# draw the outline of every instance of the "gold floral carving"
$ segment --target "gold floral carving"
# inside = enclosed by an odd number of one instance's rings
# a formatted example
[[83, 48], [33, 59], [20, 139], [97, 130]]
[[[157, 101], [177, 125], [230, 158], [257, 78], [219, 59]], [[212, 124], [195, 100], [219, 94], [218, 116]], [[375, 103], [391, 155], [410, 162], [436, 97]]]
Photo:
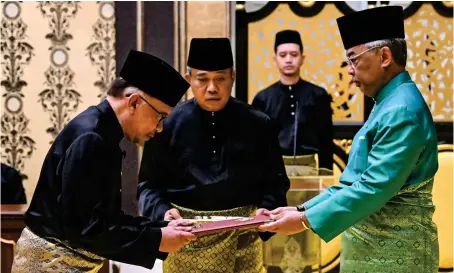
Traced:
[[[278, 72], [273, 60], [273, 48], [275, 33], [283, 29], [289, 28], [299, 30], [302, 37], [306, 58], [301, 71], [302, 78], [326, 89], [333, 97], [332, 107], [334, 121], [363, 121], [364, 111], [364, 98], [358, 88], [350, 84], [351, 77], [347, 73], [347, 66], [345, 62], [344, 50], [335, 19], [343, 15], [333, 4], [327, 3], [318, 15], [311, 17], [300, 17], [292, 12], [287, 4], [281, 4], [269, 15], [265, 18], [248, 24], [249, 32], [248, 57], [248, 99], [251, 103], [255, 94], [278, 80]], [[407, 68], [428, 104], [435, 121], [453, 121], [453, 20], [439, 15], [430, 3], [424, 3], [414, 15], [406, 19], [405, 23], [408, 45], [408, 61]]]
[[440, 16], [433, 8], [431, 4], [425, 4], [411, 17], [406, 19], [405, 23], [408, 45], [408, 52], [407, 69], [420, 90], [428, 105], [435, 121], [446, 121], [448, 122], [453, 120], [453, 57], [453, 19]]
[[332, 95], [333, 121], [363, 121], [363, 96], [357, 87], [349, 84], [351, 76], [347, 75], [347, 68], [345, 60], [344, 50], [335, 19], [343, 15], [333, 4], [326, 4], [323, 10], [316, 16], [306, 18], [300, 17], [292, 12], [287, 4], [280, 4], [269, 16], [259, 21], [248, 24], [249, 31], [248, 58], [248, 98], [251, 103], [255, 94], [278, 80], [278, 72], [273, 60], [274, 51], [273, 46], [276, 32], [289, 28], [299, 30], [303, 41], [306, 58], [301, 70], [302, 78], [326, 89]]
[[334, 139], [333, 141], [335, 145], [337, 145], [339, 147], [348, 155], [350, 152], [351, 147], [352, 143], [352, 139], [341, 139], [343, 140], [338, 139]]

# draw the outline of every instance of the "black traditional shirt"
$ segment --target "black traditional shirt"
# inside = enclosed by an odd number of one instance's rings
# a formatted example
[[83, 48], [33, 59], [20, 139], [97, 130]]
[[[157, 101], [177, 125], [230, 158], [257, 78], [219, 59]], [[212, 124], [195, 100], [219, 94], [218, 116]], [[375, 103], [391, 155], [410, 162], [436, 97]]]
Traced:
[[269, 117], [238, 100], [231, 97], [225, 108], [217, 112], [204, 111], [193, 98], [173, 110], [169, 118], [165, 120], [163, 132], [145, 144], [139, 179], [142, 182], [139, 187], [140, 205], [143, 215], [155, 220], [161, 220], [168, 209], [172, 208], [171, 203], [196, 210], [220, 210], [249, 205], [254, 205], [260, 208], [272, 209], [287, 205], [286, 194], [289, 188], [289, 182], [280, 152], [276, 129]]
[[23, 178], [19, 171], [14, 168], [3, 163], [1, 163], [1, 204], [26, 204], [27, 200], [24, 187], [23, 186]]
[[39, 236], [50, 239], [55, 238], [68, 243], [71, 247], [84, 249], [90, 252], [109, 259], [121, 262], [152, 268], [157, 257], [165, 259], [166, 254], [158, 252], [161, 238], [160, 224], [151, 222], [148, 218], [125, 215], [121, 210], [121, 170], [123, 153], [119, 147], [120, 140], [124, 137], [122, 128], [110, 104], [106, 100], [96, 106], [90, 107], [72, 120], [60, 133], [51, 147], [44, 161], [36, 189], [28, 210], [25, 215], [25, 222], [29, 229]]
[[[299, 155], [318, 154], [319, 158], [319, 167], [329, 169], [333, 169], [333, 131], [331, 101], [331, 97], [324, 89], [301, 79], [294, 85], [284, 85], [280, 81], [275, 83], [257, 94], [252, 102], [252, 106], [264, 112], [276, 122], [279, 129], [279, 140], [282, 151], [282, 155], [288, 156]], [[296, 139], [296, 148], [295, 145], [295, 137]]]

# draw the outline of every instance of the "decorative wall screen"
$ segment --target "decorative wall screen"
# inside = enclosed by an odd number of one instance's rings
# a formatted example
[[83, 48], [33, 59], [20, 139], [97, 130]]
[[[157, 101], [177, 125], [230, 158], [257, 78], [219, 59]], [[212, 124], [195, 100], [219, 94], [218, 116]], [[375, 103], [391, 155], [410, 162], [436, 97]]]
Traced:
[[[247, 59], [247, 101], [251, 102], [256, 93], [278, 80], [278, 72], [273, 60], [273, 48], [275, 33], [283, 29], [289, 28], [298, 30], [302, 37], [306, 58], [301, 71], [301, 76], [305, 79], [323, 87], [333, 96], [334, 121], [341, 122], [364, 122], [364, 97], [355, 85], [350, 86], [351, 77], [347, 73], [347, 66], [345, 60], [345, 53], [335, 19], [354, 10], [344, 2], [292, 2], [288, 3], [270, 2], [260, 9], [254, 11], [248, 15], [252, 18], [247, 25], [248, 30]], [[408, 63], [407, 68], [420, 89], [429, 106], [436, 121], [453, 121], [453, 30], [452, 9], [439, 2], [430, 3], [424, 2], [411, 2], [405, 6], [405, 26], [408, 44]], [[451, 9], [451, 15], [447, 11]]]
[[115, 77], [116, 66], [115, 57], [115, 11], [113, 2], [19, 2], [10, 1], [1, 3], [1, 89], [2, 99], [1, 134], [1, 156], [2, 162], [19, 170], [25, 177], [24, 184], [28, 200], [30, 200], [37, 182], [42, 163], [51, 144], [57, 135], [69, 120], [89, 106], [99, 103], [104, 97], [109, 84]]

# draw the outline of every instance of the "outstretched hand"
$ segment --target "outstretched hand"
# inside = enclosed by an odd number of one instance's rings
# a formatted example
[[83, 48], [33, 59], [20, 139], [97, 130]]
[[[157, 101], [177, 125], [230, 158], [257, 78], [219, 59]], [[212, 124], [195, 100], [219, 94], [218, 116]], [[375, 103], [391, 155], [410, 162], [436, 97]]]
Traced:
[[[258, 226], [260, 231], [265, 231], [277, 233], [281, 233], [289, 235], [301, 232], [305, 230], [305, 228], [301, 222], [300, 215], [301, 213], [295, 210], [285, 210], [285, 208], [278, 208], [278, 214], [270, 214], [270, 218], [275, 221]], [[277, 210], [271, 211], [273, 212]]]

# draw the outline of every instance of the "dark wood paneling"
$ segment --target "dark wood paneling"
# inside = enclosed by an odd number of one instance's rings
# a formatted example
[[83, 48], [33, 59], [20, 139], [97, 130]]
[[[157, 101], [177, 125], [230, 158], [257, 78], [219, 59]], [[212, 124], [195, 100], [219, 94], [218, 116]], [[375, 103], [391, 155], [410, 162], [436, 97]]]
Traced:
[[115, 21], [116, 39], [115, 47], [116, 53], [116, 60], [117, 68], [116, 75], [118, 76], [121, 68], [125, 60], [130, 49], [137, 49], [137, 35], [136, 31], [137, 11], [136, 5], [138, 4], [134, 1], [119, 1], [115, 2], [115, 6], [116, 22]]
[[[116, 51], [117, 77], [128, 54], [131, 49], [137, 49], [137, 3], [134, 1], [130, 2], [123, 1], [115, 3], [116, 21]], [[122, 169], [122, 209], [128, 214], [137, 215], [137, 204], [136, 193], [137, 189], [138, 159], [138, 150], [136, 145], [131, 143], [125, 139], [123, 139], [120, 144], [121, 149], [125, 152], [125, 156], [123, 160]]]
[[[143, 51], [155, 55], [159, 57], [173, 66], [174, 62], [174, 17], [173, 2], [154, 1], [144, 2], [142, 10], [143, 14]], [[115, 2], [116, 20], [116, 51], [117, 77], [130, 49], [137, 49], [137, 1], [131, 2], [122, 1], [120, 2]], [[124, 139], [119, 145], [125, 152], [122, 169], [122, 208], [126, 214], [137, 215], [137, 195], [138, 173], [139, 164], [138, 159], [138, 147]]]
[[[236, 35], [235, 40], [236, 40], [235, 51], [235, 66], [237, 73], [235, 81], [235, 96], [237, 99], [247, 103], [248, 101], [248, 94], [247, 90], [248, 82], [248, 67], [247, 63], [248, 53], [248, 22], [247, 15], [244, 8], [240, 10], [236, 10], [235, 19], [235, 31]], [[237, 6], [246, 3], [243, 1], [237, 1]]]
[[[11, 267], [13, 262], [14, 256], [14, 248], [15, 244], [19, 238], [23, 229], [25, 226], [23, 219], [23, 213], [27, 210], [27, 205], [1, 205], [1, 235], [2, 241], [1, 246], [1, 272], [11, 272]], [[10, 244], [2, 240], [13, 241], [14, 241], [14, 244]]]
[[148, 1], [144, 3], [144, 51], [156, 55], [168, 63], [173, 66], [174, 62], [174, 1]]

